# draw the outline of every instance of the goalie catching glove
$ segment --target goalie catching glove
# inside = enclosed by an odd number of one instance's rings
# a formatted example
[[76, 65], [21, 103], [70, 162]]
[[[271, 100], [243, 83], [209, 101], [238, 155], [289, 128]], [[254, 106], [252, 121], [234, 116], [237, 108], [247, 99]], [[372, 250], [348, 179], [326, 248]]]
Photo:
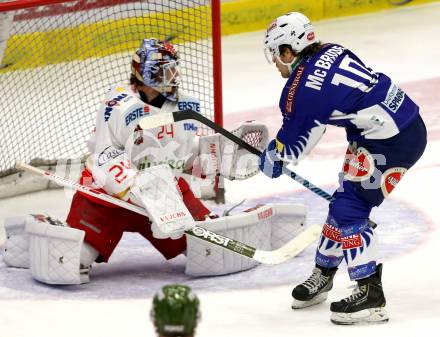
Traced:
[[[211, 176], [219, 174], [224, 177], [230, 180], [243, 180], [256, 175], [259, 171], [259, 166], [258, 157], [250, 153], [245, 149], [220, 134], [213, 134], [215, 135], [204, 136], [200, 138], [199, 149], [199, 155], [194, 164], [194, 169], [199, 169], [202, 176]], [[261, 151], [265, 149], [268, 139], [268, 129], [264, 124], [254, 121], [242, 122], [239, 127], [230, 132], [240, 138], [252, 146]]]

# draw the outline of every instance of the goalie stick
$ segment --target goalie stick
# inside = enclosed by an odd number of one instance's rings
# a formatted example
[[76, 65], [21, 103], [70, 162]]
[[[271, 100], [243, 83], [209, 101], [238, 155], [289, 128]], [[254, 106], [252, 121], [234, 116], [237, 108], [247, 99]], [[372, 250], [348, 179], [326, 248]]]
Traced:
[[[216, 131], [245, 149], [251, 153], [259, 156], [263, 153], [243, 140], [212, 121], [208, 118], [192, 110], [182, 110], [173, 112], [157, 114], [157, 115], [146, 116], [140, 119], [139, 124], [142, 129], [150, 129], [172, 123], [190, 119], [198, 121]], [[335, 199], [329, 194], [309, 181], [294, 172], [283, 165], [283, 173], [299, 183], [311, 191], [325, 199], [331, 202]], [[369, 224], [372, 228], [376, 228], [377, 224], [373, 220], [368, 219]]]
[[[311, 244], [317, 240], [321, 233], [321, 226], [315, 225], [309, 226], [302, 232], [283, 246], [273, 251], [264, 251], [206, 229], [195, 225], [191, 230], [184, 231], [186, 235], [190, 235], [243, 256], [245, 256], [263, 264], [275, 265], [282, 263], [295, 256]], [[44, 177], [44, 178], [54, 182], [61, 186], [67, 187], [129, 210], [148, 217], [147, 212], [140, 207], [96, 190], [52, 173], [18, 161], [15, 165], [17, 169], [21, 169], [29, 171]]]

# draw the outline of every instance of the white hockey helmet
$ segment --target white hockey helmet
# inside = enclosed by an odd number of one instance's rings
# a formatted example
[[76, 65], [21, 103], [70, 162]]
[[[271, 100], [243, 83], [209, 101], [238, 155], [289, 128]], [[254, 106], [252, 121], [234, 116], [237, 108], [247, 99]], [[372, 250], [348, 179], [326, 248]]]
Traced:
[[300, 53], [305, 48], [313, 43], [317, 42], [314, 29], [309, 19], [304, 15], [298, 12], [291, 12], [279, 17], [270, 23], [265, 34], [264, 41], [265, 55], [269, 63], [273, 63], [273, 56], [279, 58], [280, 54], [280, 45], [289, 45], [296, 54]]

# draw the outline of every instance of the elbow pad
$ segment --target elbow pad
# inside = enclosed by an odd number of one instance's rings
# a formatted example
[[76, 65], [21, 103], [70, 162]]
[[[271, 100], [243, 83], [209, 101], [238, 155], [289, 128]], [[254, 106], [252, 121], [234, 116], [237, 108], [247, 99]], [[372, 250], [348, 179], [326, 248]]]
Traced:
[[94, 154], [89, 157], [86, 162], [86, 168], [91, 172], [95, 185], [103, 190], [110, 195], [125, 200], [129, 197], [128, 192], [133, 183], [138, 171], [133, 166], [125, 151], [119, 150], [111, 146], [109, 146], [99, 154]]

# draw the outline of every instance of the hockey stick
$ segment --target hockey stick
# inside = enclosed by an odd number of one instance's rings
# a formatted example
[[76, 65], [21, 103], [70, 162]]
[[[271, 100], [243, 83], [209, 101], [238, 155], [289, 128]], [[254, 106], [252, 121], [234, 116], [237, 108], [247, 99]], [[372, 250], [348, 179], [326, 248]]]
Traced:
[[[185, 110], [181, 111], [178, 111], [143, 117], [139, 122], [140, 127], [143, 129], [151, 129], [159, 126], [189, 119], [196, 120], [208, 126], [240, 146], [253, 154], [260, 156], [262, 152], [250, 145], [246, 142], [215, 123], [206, 117], [192, 110]], [[283, 167], [283, 173], [289, 176], [294, 180], [298, 182], [316, 194], [329, 201], [333, 200], [332, 196], [323, 190], [284, 166]]]
[[[253, 154], [259, 156], [263, 153], [240, 138], [229, 132], [229, 131], [218, 125], [206, 117], [192, 110], [183, 110], [167, 113], [163, 113], [150, 116], [146, 116], [139, 120], [139, 124], [142, 129], [149, 129], [168, 124], [189, 119], [196, 120], [216, 131], [248, 151]], [[332, 196], [323, 190], [297, 174], [283, 165], [282, 172], [308, 189], [330, 202], [334, 200]], [[372, 228], [376, 228], [377, 224], [373, 220], [368, 219], [369, 224]]]
[[[295, 256], [311, 244], [317, 240], [322, 230], [321, 226], [315, 225], [311, 225], [293, 239], [278, 249], [271, 251], [260, 250], [236, 240], [221, 235], [199, 226], [194, 226], [191, 230], [185, 231], [185, 235], [190, 235], [243, 256], [250, 258], [260, 263], [273, 265], [282, 263]], [[15, 163], [16, 168], [30, 171], [58, 184], [58, 185], [70, 188], [81, 192], [118, 206], [148, 217], [147, 213], [143, 208], [116, 198], [60, 176], [48, 171], [37, 168], [19, 161]]]

